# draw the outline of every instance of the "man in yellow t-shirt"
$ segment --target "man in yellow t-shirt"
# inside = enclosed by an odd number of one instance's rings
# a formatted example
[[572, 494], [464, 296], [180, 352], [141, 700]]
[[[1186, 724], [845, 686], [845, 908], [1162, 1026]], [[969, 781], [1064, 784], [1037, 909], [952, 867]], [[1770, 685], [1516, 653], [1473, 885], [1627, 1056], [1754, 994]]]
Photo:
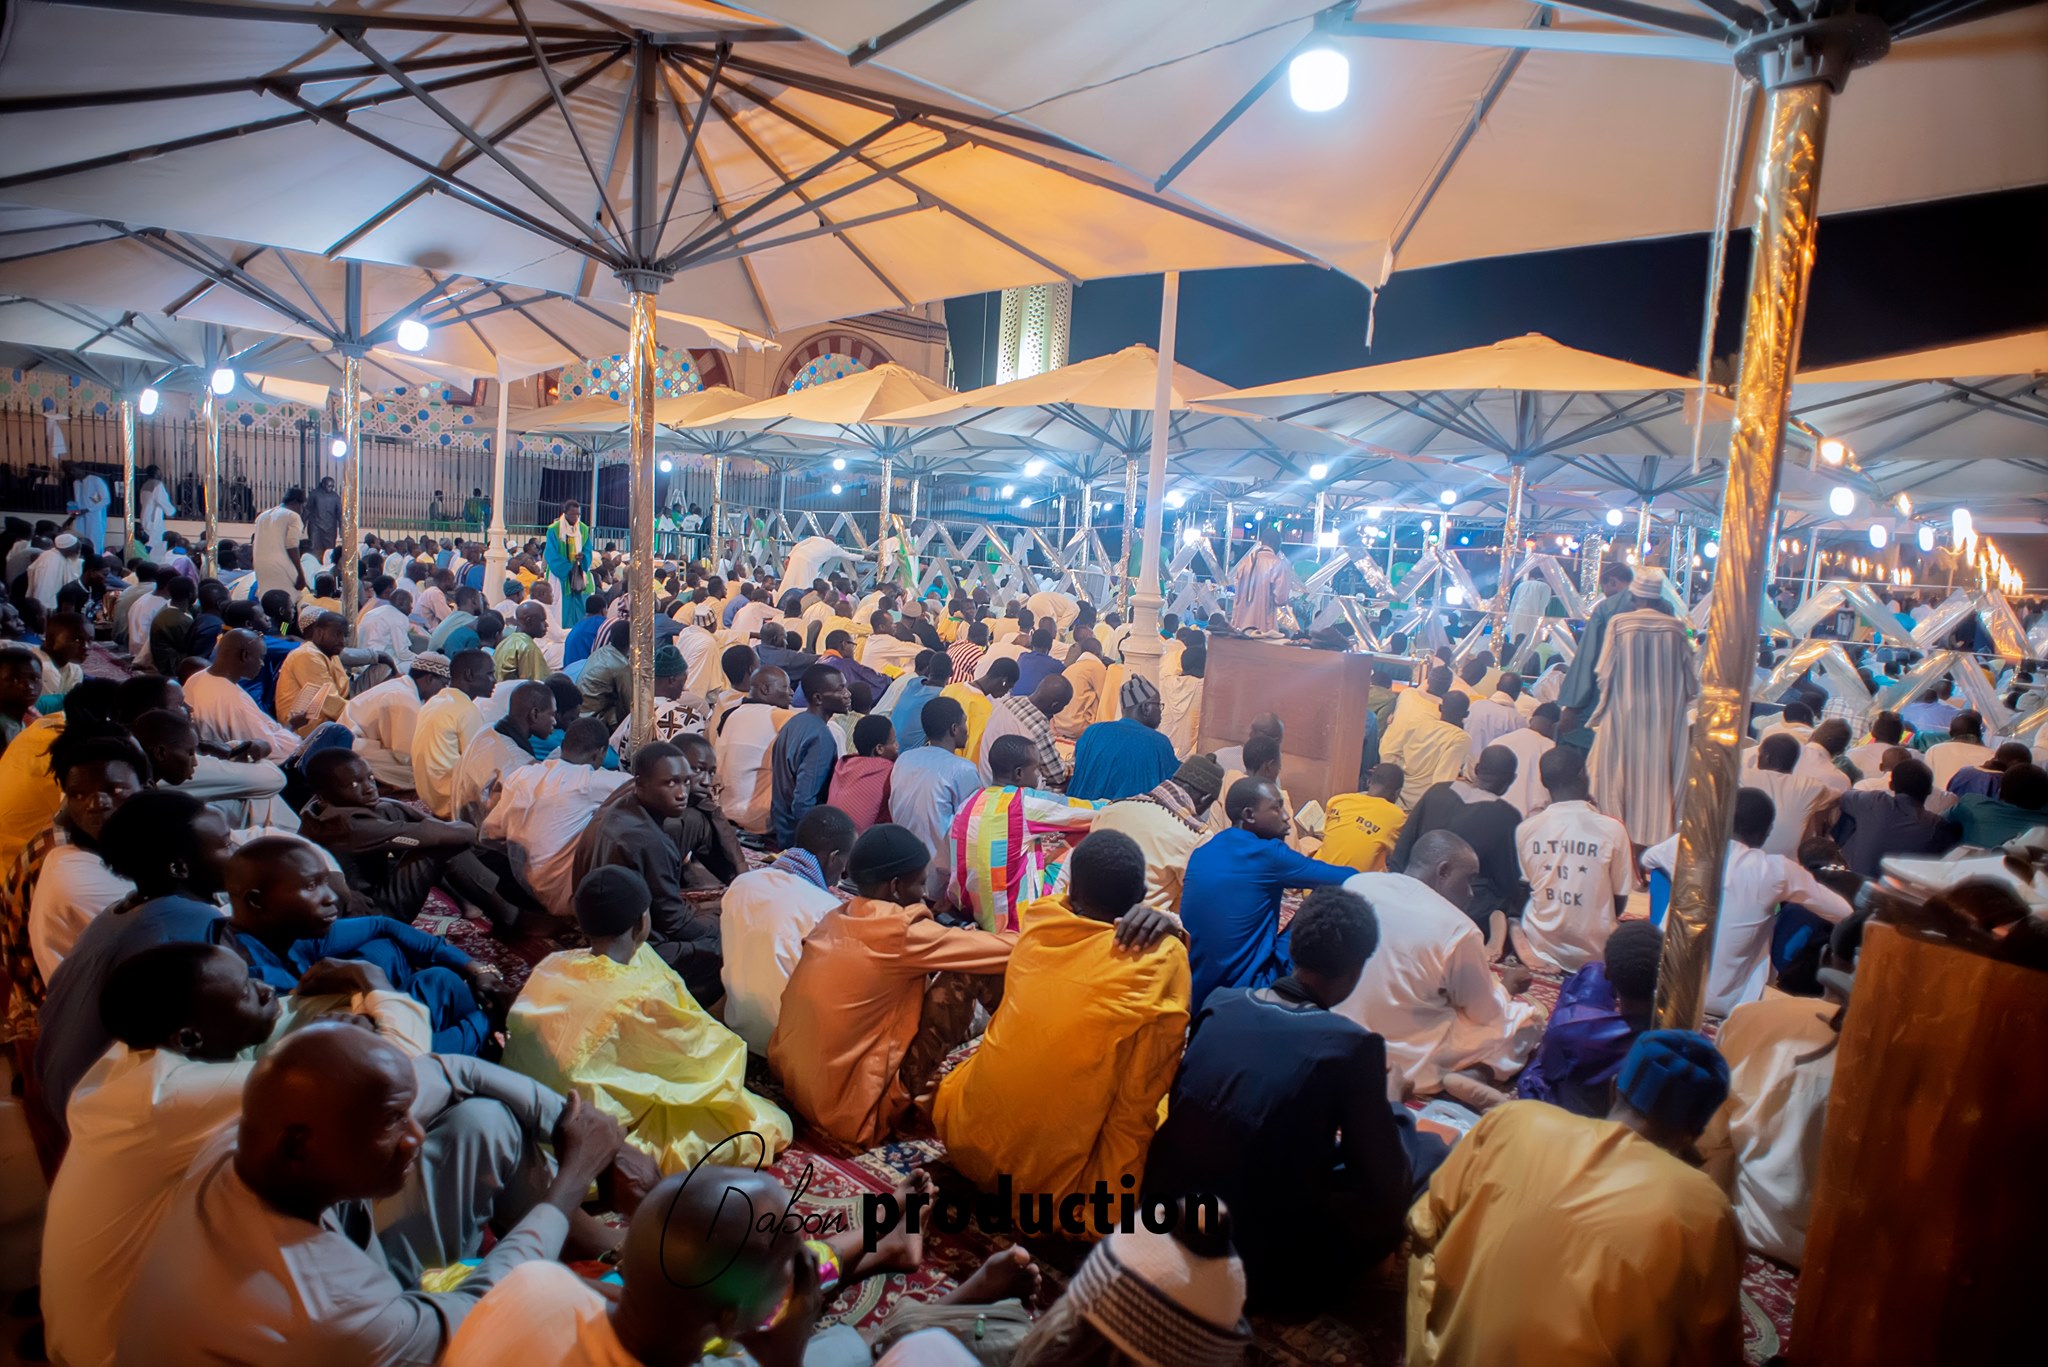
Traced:
[[1333, 796], [1326, 807], [1324, 842], [1317, 856], [1326, 862], [1347, 865], [1365, 873], [1383, 871], [1407, 817], [1396, 800], [1406, 778], [1401, 766], [1383, 762], [1368, 772], [1365, 792]]

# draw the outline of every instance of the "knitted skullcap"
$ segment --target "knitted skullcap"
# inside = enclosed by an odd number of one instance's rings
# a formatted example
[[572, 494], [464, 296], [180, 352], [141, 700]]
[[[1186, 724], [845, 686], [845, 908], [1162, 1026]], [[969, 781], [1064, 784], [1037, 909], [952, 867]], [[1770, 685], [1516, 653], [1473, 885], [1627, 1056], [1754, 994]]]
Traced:
[[1619, 1095], [1642, 1115], [1689, 1134], [1698, 1135], [1730, 1092], [1730, 1070], [1724, 1058], [1710, 1041], [1696, 1032], [1679, 1030], [1652, 1030], [1638, 1037], [1624, 1060], [1616, 1082]]
[[1172, 777], [1178, 783], [1198, 799], [1206, 797], [1213, 801], [1220, 795], [1225, 772], [1214, 757], [1195, 753], [1183, 761]]
[[905, 827], [890, 823], [872, 826], [855, 841], [849, 860], [848, 873], [856, 885], [865, 886], [894, 879], [927, 867], [932, 856], [920, 838]]

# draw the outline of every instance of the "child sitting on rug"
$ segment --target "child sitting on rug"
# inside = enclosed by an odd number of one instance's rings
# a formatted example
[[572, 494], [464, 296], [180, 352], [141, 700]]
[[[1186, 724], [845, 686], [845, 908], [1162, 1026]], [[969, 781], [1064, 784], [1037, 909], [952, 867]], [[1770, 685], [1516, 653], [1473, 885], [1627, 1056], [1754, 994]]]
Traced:
[[715, 1151], [720, 1164], [759, 1166], [773, 1161], [794, 1136], [790, 1120], [779, 1108], [745, 1090], [746, 1046], [698, 1004], [674, 970], [649, 948], [651, 893], [643, 877], [627, 867], [602, 866], [589, 871], [574, 894], [575, 916], [591, 947], [553, 953], [536, 966], [509, 1013], [504, 1064], [559, 1092], [574, 1090], [621, 1122], [631, 1143], [654, 1158], [664, 1174], [688, 1171]]
[[363, 961], [380, 968], [394, 990], [409, 994], [426, 1006], [433, 1030], [432, 1050], [441, 1054], [477, 1054], [492, 1035], [492, 1024], [481, 1002], [495, 1000], [503, 985], [496, 971], [443, 940], [384, 916], [338, 918], [340, 898], [316, 847], [296, 836], [271, 836], [252, 841], [240, 851], [229, 866], [230, 927], [249, 959], [251, 974], [283, 993], [295, 989], [301, 976], [324, 959]]

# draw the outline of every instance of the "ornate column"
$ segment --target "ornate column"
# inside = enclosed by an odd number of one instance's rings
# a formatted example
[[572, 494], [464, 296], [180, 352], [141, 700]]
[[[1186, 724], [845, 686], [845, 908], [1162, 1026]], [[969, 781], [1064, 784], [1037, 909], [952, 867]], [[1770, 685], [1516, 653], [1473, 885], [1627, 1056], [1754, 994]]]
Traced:
[[1125, 472], [1122, 533], [1117, 570], [1118, 598], [1128, 621], [1132, 608], [1133, 586], [1130, 575], [1130, 562], [1136, 536], [1136, 521], [1138, 466], [1136, 459], [1128, 456]]
[[486, 532], [485, 565], [486, 601], [490, 601], [503, 584], [508, 556], [505, 549], [506, 470], [508, 451], [508, 411], [509, 389], [502, 374], [494, 383], [497, 394], [497, 409], [492, 468], [491, 514]]
[[1491, 612], [1494, 648], [1504, 667], [1507, 663], [1503, 636], [1512, 586], [1512, 577], [1521, 539], [1521, 512], [1526, 486], [1526, 463], [1516, 459], [1511, 465], [1499, 559], [1497, 595]]
[[1651, 539], [1652, 523], [1651, 503], [1646, 499], [1640, 506], [1635, 542], [1635, 560], [1639, 565], [1647, 560]]
[[636, 749], [652, 739], [654, 722], [655, 584], [654, 528], [657, 494], [656, 428], [654, 410], [656, 387], [656, 279], [628, 278], [630, 315], [628, 399], [630, 484], [627, 547], [627, 581], [631, 611], [630, 634], [632, 680], [631, 699], [631, 740]]
[[[126, 543], [137, 538], [137, 492], [136, 487], [139, 439], [137, 402], [134, 396], [125, 396], [120, 400], [124, 502], [124, 542], [120, 552], [123, 563], [127, 560]], [[97, 549], [104, 555], [110, 548], [102, 546]]]
[[885, 544], [890, 534], [890, 510], [893, 481], [893, 456], [886, 450], [880, 453], [880, 490], [876, 550], [878, 583], [889, 581], [895, 575]]
[[1597, 593], [1600, 570], [1607, 547], [1607, 543], [1597, 530], [1587, 530], [1581, 543], [1580, 576], [1580, 593], [1590, 596]]
[[718, 563], [723, 551], [723, 506], [727, 456], [721, 452], [713, 458], [713, 486], [711, 507], [709, 511], [709, 532], [711, 552], [711, 569], [713, 573], [718, 573]]
[[1884, 50], [1884, 26], [1877, 24], [1874, 50], [1866, 18], [1852, 13], [1751, 41], [1740, 54], [1769, 92], [1756, 176], [1758, 210], [1720, 534], [1716, 582], [1701, 659], [1700, 690], [1678, 820], [1678, 846], [1654, 1014], [1659, 1028], [1696, 1028], [1701, 1018], [1739, 778], [1740, 749], [1753, 677], [1765, 548], [1778, 498], [1784, 433], [1813, 257], [1817, 192], [1831, 99], [1853, 65]]

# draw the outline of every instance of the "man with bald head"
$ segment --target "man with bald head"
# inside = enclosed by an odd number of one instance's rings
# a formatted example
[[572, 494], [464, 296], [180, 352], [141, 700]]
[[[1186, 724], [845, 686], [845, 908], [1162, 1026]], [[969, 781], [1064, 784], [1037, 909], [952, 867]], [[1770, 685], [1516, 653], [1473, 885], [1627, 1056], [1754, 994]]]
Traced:
[[494, 671], [497, 682], [516, 678], [536, 682], [544, 681], [551, 671], [540, 642], [548, 636], [548, 616], [545, 604], [530, 600], [519, 605], [515, 615], [516, 629], [505, 633], [494, 651]]
[[1038, 767], [1038, 786], [1050, 791], [1064, 792], [1069, 775], [1069, 765], [1056, 745], [1050, 721], [1072, 701], [1073, 687], [1063, 674], [1055, 672], [1044, 676], [1027, 697], [1011, 692], [995, 700], [981, 734], [979, 751], [976, 757], [985, 782], [994, 780], [990, 751], [996, 740], [1007, 735], [1021, 736], [1031, 744]]
[[1512, 1077], [1527, 1061], [1540, 1040], [1546, 1017], [1540, 1006], [1510, 996], [1526, 990], [1531, 975], [1520, 969], [1506, 985], [1490, 971], [1486, 941], [1466, 912], [1480, 868], [1478, 858], [1464, 838], [1441, 828], [1415, 840], [1407, 852], [1407, 873], [1354, 873], [1344, 885], [1373, 905], [1380, 927], [1380, 947], [1368, 962], [1356, 988], [1335, 1009], [1386, 1041], [1390, 1101], [1446, 1091], [1466, 1102], [1493, 1100], [1490, 1084]]
[[480, 824], [490, 805], [485, 794], [493, 791], [503, 774], [538, 761], [533, 745], [534, 738], [548, 736], [555, 730], [556, 710], [555, 694], [545, 683], [529, 682], [519, 684], [511, 694], [505, 715], [492, 727], [476, 732], [465, 746], [450, 781], [451, 819]]
[[[1248, 743], [1251, 737], [1268, 736], [1277, 745], [1284, 743], [1284, 722], [1277, 714], [1269, 711], [1254, 717], [1249, 726]], [[1226, 774], [1233, 772], [1249, 775], [1254, 767], [1246, 764], [1244, 753], [1245, 745], [1221, 747], [1214, 752], [1214, 757]]]
[[[413, 1364], [433, 1361], [482, 1295], [521, 1262], [558, 1256], [589, 1184], [613, 1165], [622, 1138], [616, 1124], [600, 1112], [490, 1065], [428, 1057], [415, 1063], [356, 1023], [311, 1024], [275, 1046], [250, 1072], [241, 1097], [240, 1123], [204, 1149], [149, 1245], [122, 1318], [117, 1360], [166, 1364]], [[453, 1241], [484, 1222], [459, 1218], [475, 1211], [502, 1229], [497, 1243], [455, 1290], [436, 1294], [412, 1290], [421, 1269], [457, 1261], [475, 1250]], [[417, 1166], [467, 1189], [420, 1192], [409, 1181]], [[550, 1175], [533, 1142], [551, 1137], [559, 1166]], [[473, 1139], [494, 1129], [501, 1144], [477, 1145]], [[450, 1161], [465, 1147], [476, 1166]]]
[[753, 668], [744, 700], [715, 721], [714, 749], [722, 782], [721, 810], [734, 827], [758, 835], [768, 832], [772, 814], [773, 776], [770, 755], [781, 727], [793, 718], [791, 683], [786, 671], [772, 665]]
[[349, 677], [341, 659], [348, 632], [347, 620], [335, 612], [321, 612], [305, 627], [306, 643], [294, 650], [280, 666], [275, 695], [276, 718], [303, 737], [324, 721], [338, 721], [349, 696]]
[[254, 678], [263, 670], [265, 649], [262, 637], [253, 631], [239, 629], [222, 633], [209, 668], [191, 676], [184, 685], [184, 699], [202, 743], [229, 748], [253, 742], [264, 745], [270, 758], [281, 761], [296, 753], [303, 742], [300, 727], [308, 718], [288, 711], [283, 724], [267, 715], [240, 685], [242, 680]]

